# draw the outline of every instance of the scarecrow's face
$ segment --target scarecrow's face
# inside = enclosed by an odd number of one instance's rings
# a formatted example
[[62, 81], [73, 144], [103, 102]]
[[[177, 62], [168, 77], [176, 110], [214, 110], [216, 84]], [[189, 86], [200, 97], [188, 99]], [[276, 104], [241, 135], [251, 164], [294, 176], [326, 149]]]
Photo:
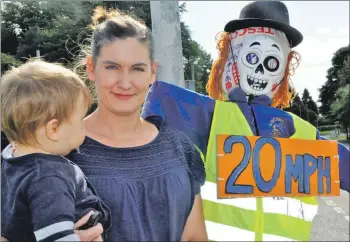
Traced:
[[275, 41], [267, 36], [257, 36], [253, 38], [247, 38], [244, 42], [238, 57], [237, 67], [240, 74], [240, 79], [239, 84], [243, 91], [248, 95], [252, 95], [256, 96], [261, 95], [265, 95], [272, 91], [279, 83], [283, 78], [283, 72], [286, 58], [281, 51], [281, 46]]
[[256, 28], [248, 28], [248, 31], [242, 30], [246, 34], [233, 33], [234, 37], [231, 41], [229, 56], [225, 68], [222, 79], [222, 88], [227, 95], [231, 89], [239, 86], [248, 95], [252, 95], [256, 96], [263, 95], [273, 96], [283, 78], [286, 66], [288, 54], [289, 54], [290, 50], [288, 42], [284, 34], [276, 30], [269, 29], [268, 33], [254, 34], [249, 34], [249, 30], [253, 31]]

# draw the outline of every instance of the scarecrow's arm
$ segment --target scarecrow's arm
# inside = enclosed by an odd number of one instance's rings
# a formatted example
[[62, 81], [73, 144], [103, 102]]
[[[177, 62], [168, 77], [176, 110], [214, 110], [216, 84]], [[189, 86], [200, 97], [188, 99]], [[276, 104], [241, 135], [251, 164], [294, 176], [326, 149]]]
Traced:
[[[338, 142], [339, 165], [340, 184], [340, 188], [349, 192], [350, 192], [350, 159], [350, 152], [348, 148], [344, 145]], [[315, 137], [319, 140], [329, 140], [321, 136], [317, 130], [317, 137]]]
[[156, 81], [151, 87], [144, 104], [141, 117], [157, 125], [158, 126], [162, 124], [171, 128], [175, 128], [184, 132], [201, 152], [205, 156], [215, 104], [215, 100], [207, 96], [161, 81]]

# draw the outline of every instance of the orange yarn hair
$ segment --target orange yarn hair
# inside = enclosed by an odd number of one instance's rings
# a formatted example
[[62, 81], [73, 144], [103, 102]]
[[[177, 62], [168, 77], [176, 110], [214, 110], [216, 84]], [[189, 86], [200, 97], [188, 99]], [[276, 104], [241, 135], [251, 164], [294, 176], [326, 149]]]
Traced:
[[[214, 61], [212, 67], [206, 87], [206, 89], [210, 97], [219, 100], [225, 100], [221, 84], [222, 76], [228, 57], [229, 53], [230, 37], [230, 33], [225, 32], [221, 32], [218, 36], [217, 41], [217, 48], [219, 52], [219, 56], [217, 60]], [[291, 51], [288, 56], [286, 67], [285, 71], [284, 76], [279, 86], [277, 91], [274, 95], [272, 99], [272, 106], [283, 109], [289, 107], [291, 101], [295, 96], [295, 90], [292, 84], [290, 77], [294, 75], [296, 68], [299, 67], [301, 55], [294, 51]]]
[[290, 103], [294, 98], [296, 93], [294, 88], [292, 84], [291, 78], [295, 73], [296, 68], [299, 66], [301, 57], [297, 52], [293, 51], [291, 51], [288, 56], [287, 65], [285, 71], [284, 76], [277, 91], [274, 95], [272, 99], [272, 106], [277, 108], [284, 109], [290, 107]]
[[229, 50], [230, 38], [230, 34], [226, 32], [222, 32], [218, 34], [217, 43], [217, 50], [218, 48], [219, 55], [218, 59], [214, 61], [212, 67], [206, 87], [207, 92], [211, 98], [213, 98], [217, 100], [224, 100], [223, 90], [222, 89], [221, 82], [223, 71], [224, 73], [225, 64], [228, 58]]

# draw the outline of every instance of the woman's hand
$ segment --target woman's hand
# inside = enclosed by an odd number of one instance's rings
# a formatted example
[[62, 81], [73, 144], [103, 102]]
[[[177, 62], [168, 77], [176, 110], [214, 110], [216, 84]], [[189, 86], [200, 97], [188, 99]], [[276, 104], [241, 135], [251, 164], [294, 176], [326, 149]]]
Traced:
[[5, 238], [1, 236], [1, 242], [7, 242], [9, 241]]
[[97, 225], [86, 230], [78, 230], [79, 228], [80, 227], [86, 223], [91, 215], [92, 215], [93, 211], [91, 211], [87, 214], [77, 222], [75, 223], [74, 227], [75, 233], [79, 236], [82, 241], [103, 241], [102, 238], [103, 228], [101, 224], [99, 222]]
[[198, 194], [195, 197], [194, 204], [190, 214], [187, 220], [182, 236], [181, 241], [208, 241], [207, 231], [206, 230], [204, 216], [201, 196], [202, 195]]

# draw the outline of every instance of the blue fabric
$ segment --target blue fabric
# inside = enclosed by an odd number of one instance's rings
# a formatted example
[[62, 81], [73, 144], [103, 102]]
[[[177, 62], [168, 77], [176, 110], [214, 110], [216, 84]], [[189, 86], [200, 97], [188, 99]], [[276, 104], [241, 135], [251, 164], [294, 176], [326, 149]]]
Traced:
[[235, 102], [239, 107], [244, 116], [245, 116], [248, 123], [254, 135], [258, 135], [258, 131], [254, 122], [255, 122], [254, 117], [252, 111], [252, 109], [250, 105], [247, 101], [247, 97], [245, 93], [239, 88], [234, 88], [233, 90], [232, 88], [228, 95], [230, 101]]
[[198, 152], [194, 147], [190, 140], [184, 133], [161, 126], [157, 137], [151, 142], [142, 146], [130, 148], [116, 148], [107, 146], [97, 141], [87, 137], [78, 150], [71, 153], [68, 157], [79, 165], [85, 174], [94, 186], [98, 194], [111, 210], [112, 218], [112, 227], [105, 241], [180, 241], [185, 224], [192, 208], [195, 196], [200, 192], [200, 187], [205, 181], [204, 165]]
[[258, 131], [259, 131], [259, 136], [270, 137], [290, 138], [295, 132], [294, 122], [292, 116], [288, 113], [276, 108], [269, 107], [259, 104], [252, 104], [251, 106], [254, 113]]
[[[53, 241], [69, 235], [74, 235], [73, 226], [79, 219], [91, 210], [98, 210], [102, 212], [103, 217], [101, 222], [107, 231], [110, 227], [110, 211], [95, 194], [94, 190], [90, 184], [85, 178], [80, 168], [62, 156], [43, 154], [31, 154], [13, 158], [11, 152], [6, 152], [12, 148], [9, 146], [4, 152], [8, 156], [2, 155], [3, 160], [1, 174], [1, 235], [12, 241]], [[46, 227], [61, 222], [69, 222], [71, 229], [59, 229], [51, 232]], [[36, 238], [33, 232], [40, 230], [48, 237], [40, 238], [40, 236]]]
[[[205, 156], [207, 149], [201, 146], [207, 145], [207, 138], [210, 132], [210, 128], [213, 112], [215, 105], [210, 97], [206, 96], [163, 82], [156, 82], [146, 100], [147, 105], [143, 109], [142, 117], [146, 119], [153, 119], [159, 122], [163, 122], [168, 126], [191, 134], [189, 136], [195, 145], [199, 146]], [[295, 129], [292, 116], [282, 110], [270, 107], [272, 100], [267, 96], [260, 96], [254, 97], [249, 103], [245, 94], [240, 88], [230, 90], [229, 97], [230, 101], [237, 103], [252, 129], [254, 135], [271, 137], [271, 136], [287, 138], [292, 136], [295, 132]], [[341, 189], [349, 191], [350, 176], [349, 165], [349, 149], [339, 143], [339, 163], [340, 171]], [[197, 112], [192, 111], [198, 105]], [[183, 97], [186, 97], [186, 103], [183, 102]], [[196, 100], [200, 100], [200, 106]], [[188, 132], [190, 126], [191, 132]], [[318, 133], [317, 140], [319, 136], [319, 131]]]
[[[338, 142], [339, 165], [340, 177], [340, 188], [349, 192], [350, 192], [350, 180], [349, 176], [350, 172], [350, 153], [348, 148], [344, 145]], [[317, 137], [318, 140], [328, 140], [328, 139], [319, 135]]]
[[215, 104], [215, 100], [208, 97], [174, 85], [160, 81], [156, 81], [152, 86], [147, 96], [145, 104], [144, 104], [141, 116], [145, 119], [158, 125], [162, 123], [167, 126], [183, 131], [201, 151], [204, 154], [206, 154], [212, 119]]
[[248, 122], [252, 130], [254, 135], [269, 137], [278, 137], [287, 138], [291, 136], [295, 133], [295, 129], [292, 116], [286, 112], [282, 111], [282, 110], [270, 107], [272, 102], [270, 97], [264, 95], [255, 97], [249, 102], [248, 102], [245, 94], [241, 88], [235, 88], [230, 91], [229, 96], [230, 101], [237, 103]]

